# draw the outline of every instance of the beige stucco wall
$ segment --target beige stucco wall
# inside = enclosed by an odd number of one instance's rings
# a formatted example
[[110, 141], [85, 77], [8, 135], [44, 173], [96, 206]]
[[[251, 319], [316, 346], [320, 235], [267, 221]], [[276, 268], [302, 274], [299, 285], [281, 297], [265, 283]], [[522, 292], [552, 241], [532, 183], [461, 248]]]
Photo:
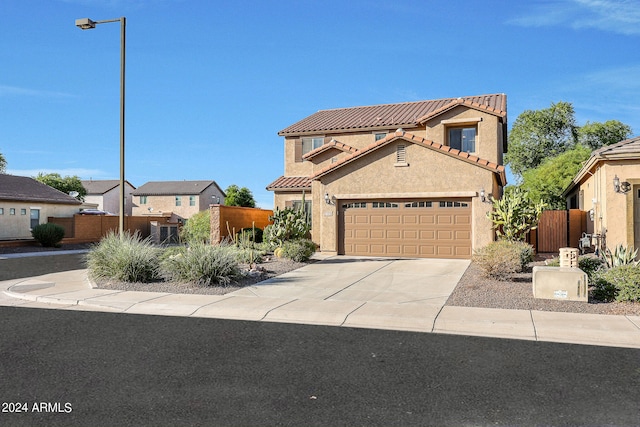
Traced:
[[[97, 209], [104, 210], [115, 214], [119, 214], [120, 194], [118, 186], [101, 195], [89, 195], [85, 196], [85, 203], [97, 204]], [[134, 189], [131, 185], [127, 184], [125, 186], [125, 215], [132, 215], [133, 211], [133, 198], [132, 193]]]
[[[32, 209], [40, 209], [39, 222], [41, 224], [46, 223], [48, 217], [71, 217], [80, 210], [80, 205], [63, 205], [49, 204], [37, 202], [22, 202], [0, 201], [0, 208], [4, 208], [4, 212], [0, 217], [0, 239], [31, 239], [30, 213]], [[15, 215], [10, 214], [11, 208], [15, 209]], [[21, 214], [21, 209], [25, 209], [25, 215]]]
[[[490, 171], [444, 154], [400, 139], [372, 153], [365, 157], [345, 166], [313, 183], [313, 238], [320, 246], [322, 251], [334, 252], [338, 250], [338, 207], [342, 200], [369, 198], [440, 198], [461, 197], [470, 200], [472, 204], [472, 247], [476, 249], [494, 240], [490, 221], [485, 217], [491, 205], [480, 201], [478, 194], [483, 187], [488, 194], [494, 191], [495, 183], [494, 173]], [[396, 147], [398, 143], [407, 144], [407, 166], [396, 166], [395, 161]], [[324, 202], [324, 193], [338, 197], [336, 203], [330, 205]]]
[[[634, 196], [633, 185], [639, 186], [640, 182], [640, 164], [633, 161], [618, 161], [614, 162], [599, 162], [585, 176], [576, 191], [583, 191], [583, 210], [589, 212], [592, 208], [594, 212], [594, 219], [592, 227], [587, 231], [606, 235], [606, 247], [612, 248], [619, 244], [638, 247], [634, 232]], [[625, 194], [615, 193], [613, 189], [613, 181], [616, 174], [622, 183], [626, 181], [632, 183], [632, 190]]]
[[459, 106], [434, 118], [426, 123], [426, 134], [425, 138], [444, 145], [448, 145], [447, 136], [447, 129], [453, 127], [458, 127], [466, 125], [477, 125], [476, 148], [474, 155], [481, 158], [501, 165], [503, 161], [503, 153], [501, 140], [502, 136], [502, 126], [498, 117], [478, 110], [472, 109], [463, 106]]

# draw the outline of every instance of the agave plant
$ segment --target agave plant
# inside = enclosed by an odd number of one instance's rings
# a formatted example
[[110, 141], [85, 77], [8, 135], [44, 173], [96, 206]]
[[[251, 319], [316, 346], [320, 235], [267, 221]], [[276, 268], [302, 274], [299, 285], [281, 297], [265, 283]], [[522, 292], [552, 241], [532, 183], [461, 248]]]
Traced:
[[608, 248], [606, 249], [604, 257], [608, 268], [616, 267], [623, 265], [638, 265], [640, 262], [635, 260], [638, 253], [638, 249], [636, 249], [632, 246], [626, 247], [621, 244], [615, 247], [613, 252]]

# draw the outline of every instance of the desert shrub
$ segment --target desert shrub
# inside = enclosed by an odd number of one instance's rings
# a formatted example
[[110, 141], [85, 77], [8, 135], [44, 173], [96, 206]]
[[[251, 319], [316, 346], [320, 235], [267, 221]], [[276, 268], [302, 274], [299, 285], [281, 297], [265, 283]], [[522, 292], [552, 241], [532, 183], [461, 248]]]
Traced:
[[625, 265], [632, 264], [638, 264], [635, 260], [638, 250], [632, 247], [634, 246], [626, 247], [621, 244], [614, 248], [613, 253], [608, 247], [606, 250], [604, 256], [606, 263], [608, 268]]
[[182, 227], [180, 236], [182, 241], [188, 244], [197, 243], [206, 243], [210, 242], [211, 235], [210, 214], [210, 210], [205, 210], [197, 213], [190, 217]]
[[583, 256], [578, 258], [578, 267], [588, 275], [589, 283], [593, 283], [594, 276], [597, 271], [601, 269], [605, 265], [605, 261], [598, 257], [592, 256]]
[[234, 249], [235, 255], [238, 262], [246, 264], [250, 264], [261, 263], [263, 259], [267, 252], [258, 248], [244, 248], [238, 247]]
[[57, 224], [51, 223], [44, 223], [36, 226], [32, 229], [31, 233], [34, 239], [38, 241], [43, 247], [60, 247], [60, 243], [64, 237], [65, 231], [63, 227]]
[[283, 243], [282, 248], [281, 256], [292, 260], [298, 262], [303, 262], [308, 260], [313, 254], [316, 250], [316, 246], [315, 243], [308, 239], [298, 239], [294, 240], [289, 240]]
[[160, 274], [167, 281], [183, 281], [205, 286], [216, 284], [227, 285], [235, 278], [239, 276], [240, 272], [237, 259], [236, 249], [228, 245], [219, 245], [213, 246], [202, 243], [197, 243], [187, 247], [179, 247], [173, 248], [163, 256], [160, 265]]
[[482, 270], [486, 276], [499, 280], [507, 280], [511, 275], [522, 271], [532, 259], [533, 255], [533, 248], [529, 245], [523, 242], [500, 240], [492, 243], [475, 251], [473, 256], [473, 260]]
[[609, 301], [615, 300], [620, 301], [640, 301], [640, 267], [632, 264], [626, 264], [604, 270], [601, 270], [595, 274], [592, 295], [596, 300]]
[[161, 250], [153, 245], [149, 238], [141, 239], [139, 233], [133, 234], [125, 233], [121, 236], [111, 230], [101, 241], [90, 250], [87, 257], [87, 268], [91, 277], [97, 279], [109, 279], [128, 282], [150, 282], [159, 278], [158, 266]]

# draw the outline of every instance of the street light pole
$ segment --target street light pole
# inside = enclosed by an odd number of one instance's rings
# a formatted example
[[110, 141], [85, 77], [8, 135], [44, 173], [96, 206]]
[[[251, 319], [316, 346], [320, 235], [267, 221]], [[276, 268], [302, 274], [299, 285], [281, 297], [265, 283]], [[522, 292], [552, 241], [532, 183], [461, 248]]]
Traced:
[[117, 22], [121, 22], [121, 62], [120, 85], [120, 180], [119, 184], [120, 188], [119, 201], [119, 232], [121, 237], [124, 232], [125, 196], [125, 80], [126, 24], [126, 18], [122, 17], [114, 19], [98, 21], [93, 21], [88, 18], [77, 19], [74, 24], [83, 30], [92, 29], [98, 24]]

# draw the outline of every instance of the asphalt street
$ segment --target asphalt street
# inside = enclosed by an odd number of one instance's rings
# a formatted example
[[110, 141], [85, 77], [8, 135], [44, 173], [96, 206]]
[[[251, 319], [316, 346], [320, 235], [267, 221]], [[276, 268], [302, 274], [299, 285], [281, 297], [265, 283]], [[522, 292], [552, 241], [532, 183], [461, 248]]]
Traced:
[[0, 403], [0, 426], [336, 426], [557, 425], [637, 425], [640, 421], [640, 350], [404, 332], [197, 318], [169, 317], [7, 307], [0, 307]]
[[86, 254], [67, 254], [63, 255], [47, 255], [24, 258], [14, 258], [0, 259], [0, 281], [37, 276], [52, 273], [86, 268]]

